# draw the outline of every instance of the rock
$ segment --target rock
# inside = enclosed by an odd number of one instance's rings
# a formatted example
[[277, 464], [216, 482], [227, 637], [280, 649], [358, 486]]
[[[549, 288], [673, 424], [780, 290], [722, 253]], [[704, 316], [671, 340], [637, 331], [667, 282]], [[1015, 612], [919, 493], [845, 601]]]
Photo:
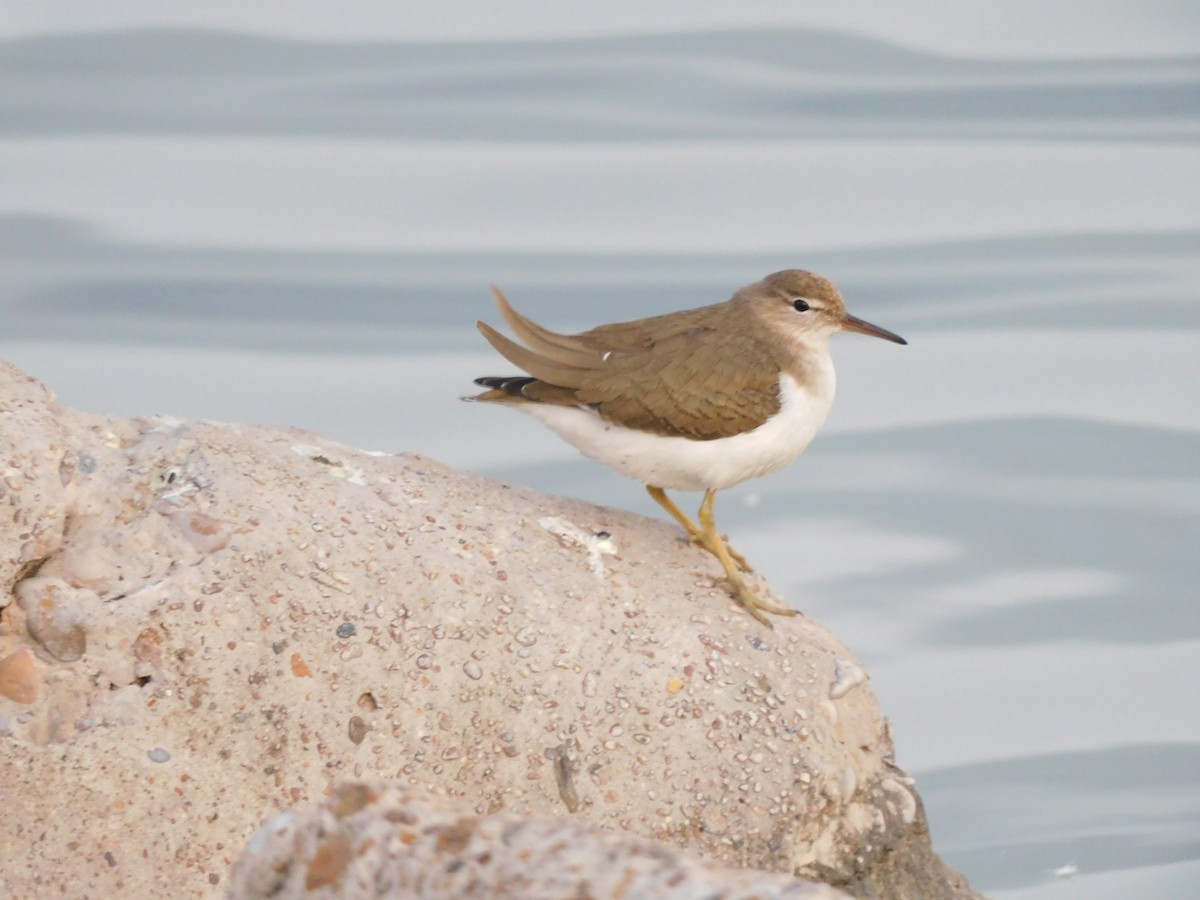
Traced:
[[719, 566], [665, 523], [458, 473], [418, 456], [375, 457], [302, 432], [160, 419], [112, 421], [57, 407], [50, 393], [10, 366], [0, 367], [0, 461], [6, 466], [0, 507], [0, 579], [22, 602], [0, 607], [0, 660], [39, 653], [41, 687], [32, 700], [0, 699], [11, 734], [0, 742], [0, 779], [12, 812], [0, 818], [1, 894], [219, 895], [246, 837], [280, 811], [315, 803], [346, 778], [396, 780], [434, 789], [467, 815], [554, 818], [673, 846], [711, 863], [814, 878], [860, 896], [923, 897], [973, 897], [965, 883], [933, 854], [914, 785], [894, 764], [887, 729], [862, 666], [834, 637], [808, 618], [780, 619], [769, 632], [735, 606], [718, 584]]
[[797, 897], [812, 900], [835, 900], [848, 896], [828, 886], [777, 874], [723, 867], [689, 857], [674, 847], [585, 825], [568, 818], [538, 820], [504, 812], [478, 816], [434, 793], [398, 783], [350, 782], [341, 784], [326, 802], [298, 813], [284, 812], [270, 819], [254, 836], [233, 870], [229, 897], [244, 900], [333, 897], [372, 898], [383, 896], [527, 898], [531, 897], [635, 897], [687, 900], [704, 895], [739, 900]]

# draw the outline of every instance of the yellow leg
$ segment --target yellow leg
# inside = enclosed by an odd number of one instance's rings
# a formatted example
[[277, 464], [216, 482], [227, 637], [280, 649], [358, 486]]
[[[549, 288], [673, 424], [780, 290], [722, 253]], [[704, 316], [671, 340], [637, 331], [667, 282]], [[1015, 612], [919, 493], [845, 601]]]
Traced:
[[[719, 557], [718, 552], [710, 545], [701, 528], [697, 525], [666, 495], [665, 491], [661, 488], [647, 485], [647, 490], [651, 497], [671, 515], [687, 532], [691, 541]], [[726, 536], [719, 536], [726, 551], [742, 572], [751, 572], [754, 570], [741, 554], [728, 545]]]
[[700, 525], [700, 543], [717, 557], [724, 569], [735, 596], [743, 606], [755, 619], [768, 627], [773, 627], [763, 614], [764, 612], [784, 616], [795, 616], [797, 611], [789, 607], [782, 607], [764, 602], [757, 595], [743, 580], [737, 565], [721, 535], [716, 530], [713, 509], [716, 491], [709, 489], [706, 493], [699, 511]]
[[786, 616], [797, 615], [796, 610], [763, 602], [741, 577], [741, 572], [748, 572], [752, 569], [742, 556], [728, 546], [725, 538], [716, 531], [713, 509], [716, 491], [710, 490], [706, 492], [699, 513], [700, 525], [696, 524], [667, 496], [662, 488], [647, 486], [648, 493], [688, 532], [690, 540], [714, 555], [721, 563], [734, 595], [743, 606], [755, 619], [768, 627], [773, 627], [763, 612]]

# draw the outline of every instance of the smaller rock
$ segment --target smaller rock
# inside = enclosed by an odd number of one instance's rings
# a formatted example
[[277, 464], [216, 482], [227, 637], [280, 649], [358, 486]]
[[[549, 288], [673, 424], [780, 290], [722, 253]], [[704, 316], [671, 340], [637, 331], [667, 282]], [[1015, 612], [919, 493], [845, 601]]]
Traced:
[[31, 638], [60, 662], [74, 662], [83, 656], [87, 649], [87, 632], [83, 623], [89, 619], [96, 598], [93, 592], [78, 590], [60, 579], [48, 577], [31, 577], [19, 582], [15, 591], [20, 605], [26, 612], [26, 628]]
[[376, 885], [390, 885], [390, 896], [562, 896], [688, 898], [713, 895], [735, 900], [803, 897], [809, 900], [833, 900], [847, 896], [830, 886], [799, 880], [789, 875], [725, 867], [686, 855], [675, 847], [566, 820], [539, 820], [504, 812], [480, 816], [447, 798], [398, 782], [342, 783], [321, 806], [274, 816], [253, 837], [233, 870], [229, 895], [237, 900], [302, 898], [322, 889], [341, 898], [377, 898]]
[[27, 649], [21, 649], [0, 660], [0, 694], [16, 703], [24, 705], [32, 704], [37, 701], [39, 690], [39, 680], [32, 654]]
[[163, 748], [157, 747], [147, 752], [148, 757], [152, 762], [159, 763], [164, 763], [170, 760], [171, 757], [169, 752]]

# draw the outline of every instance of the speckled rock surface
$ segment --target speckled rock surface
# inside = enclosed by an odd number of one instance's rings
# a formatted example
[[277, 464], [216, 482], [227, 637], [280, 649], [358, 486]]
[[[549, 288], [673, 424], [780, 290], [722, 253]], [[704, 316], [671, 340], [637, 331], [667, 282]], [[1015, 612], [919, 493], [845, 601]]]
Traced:
[[847, 895], [831, 887], [781, 874], [719, 866], [688, 856], [673, 846], [587, 826], [572, 818], [534, 819], [505, 812], [476, 817], [443, 797], [400, 783], [346, 782], [321, 806], [274, 816], [254, 836], [232, 873], [230, 897], [236, 900], [403, 897], [436, 898], [655, 898], [659, 900], [771, 900], [775, 898], [806, 898], [810, 900], [848, 900]]
[[868, 681], [849, 651], [811, 619], [780, 619], [772, 633], [740, 611], [715, 582], [719, 567], [665, 523], [461, 474], [419, 456], [371, 456], [302, 432], [169, 420], [108, 420], [58, 407], [46, 388], [0, 363], [0, 774], [6, 812], [0, 819], [0, 896], [221, 896], [234, 860], [262, 822], [281, 810], [320, 802], [345, 778], [397, 779], [436, 790], [475, 815], [505, 812], [572, 819], [662, 841], [718, 863], [815, 877], [863, 896], [971, 897], [967, 886], [931, 852], [913, 785], [892, 763], [890, 741]]

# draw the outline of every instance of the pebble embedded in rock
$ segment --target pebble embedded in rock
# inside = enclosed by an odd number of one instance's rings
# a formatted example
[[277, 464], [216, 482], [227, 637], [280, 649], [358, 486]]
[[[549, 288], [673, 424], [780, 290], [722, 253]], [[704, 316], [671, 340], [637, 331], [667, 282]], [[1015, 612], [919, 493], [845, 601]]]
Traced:
[[336, 631], [337, 638], [345, 639], [350, 638], [356, 634], [357, 628], [354, 623], [346, 622], [339, 626]]
[[157, 747], [147, 752], [148, 757], [152, 762], [159, 763], [164, 763], [170, 760], [171, 757], [168, 751], [160, 747]]
[[169, 518], [181, 535], [198, 551], [205, 554], [212, 553], [224, 548], [230, 540], [230, 533], [225, 523], [203, 513], [187, 510], [180, 510], [170, 514]]
[[87, 621], [91, 612], [89, 600], [96, 602], [95, 594], [74, 588], [61, 579], [36, 576], [22, 580], [15, 589], [20, 605], [27, 612], [26, 628], [30, 636], [60, 662], [74, 662], [83, 656], [87, 648], [87, 634], [83, 623]]
[[39, 680], [32, 655], [27, 649], [21, 649], [0, 660], [0, 694], [16, 703], [24, 705], [33, 704], [38, 699]]

